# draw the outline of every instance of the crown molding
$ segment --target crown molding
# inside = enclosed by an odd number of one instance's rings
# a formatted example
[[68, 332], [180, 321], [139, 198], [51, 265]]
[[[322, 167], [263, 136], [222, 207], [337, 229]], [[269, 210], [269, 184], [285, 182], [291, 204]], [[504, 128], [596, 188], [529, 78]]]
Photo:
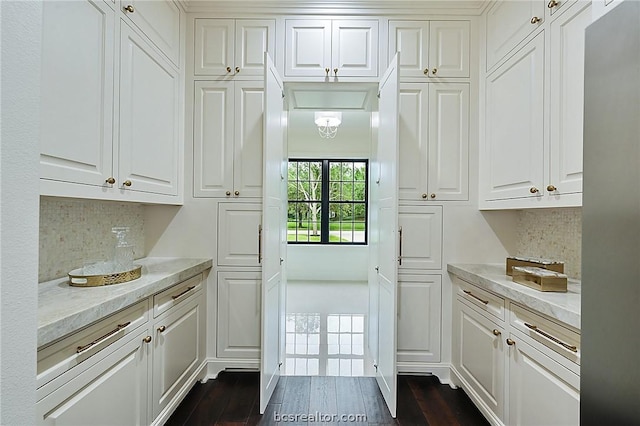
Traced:
[[283, 0], [279, 1], [269, 0], [178, 0], [189, 13], [221, 12], [227, 14], [294, 15], [345, 15], [368, 16], [382, 15], [386, 16], [405, 15], [480, 15], [484, 10], [491, 0], [342, 0], [323, 1], [319, 0]]

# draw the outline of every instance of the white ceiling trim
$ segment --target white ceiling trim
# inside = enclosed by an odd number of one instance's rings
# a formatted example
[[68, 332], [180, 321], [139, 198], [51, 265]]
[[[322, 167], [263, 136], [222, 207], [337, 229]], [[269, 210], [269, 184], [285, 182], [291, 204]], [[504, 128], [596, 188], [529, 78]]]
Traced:
[[335, 0], [329, 1], [307, 0], [284, 0], [280, 1], [268, 0], [179, 0], [185, 7], [188, 12], [194, 13], [215, 11], [229, 13], [283, 15], [299, 14], [328, 15], [346, 14], [351, 15], [382, 15], [387, 16], [425, 14], [450, 15], [480, 15], [490, 0], [350, 0]]

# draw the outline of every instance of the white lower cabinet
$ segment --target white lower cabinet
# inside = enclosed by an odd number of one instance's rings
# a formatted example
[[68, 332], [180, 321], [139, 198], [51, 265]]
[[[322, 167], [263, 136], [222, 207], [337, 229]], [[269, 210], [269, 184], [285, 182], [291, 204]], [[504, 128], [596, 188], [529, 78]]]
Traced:
[[399, 233], [399, 271], [410, 273], [420, 270], [440, 270], [442, 263], [442, 225], [443, 219], [442, 206], [400, 206], [398, 211]]
[[148, 330], [143, 327], [139, 332], [131, 334], [126, 344], [92, 366], [37, 402], [36, 407], [38, 425], [76, 425], [81, 426], [110, 424], [117, 425], [149, 425], [147, 409], [148, 399], [148, 385], [147, 376], [151, 347], [143, 340], [148, 334]]
[[[579, 425], [580, 401], [580, 336], [578, 332], [514, 303], [455, 278], [454, 283], [456, 297], [453, 308], [453, 338], [452, 363], [454, 375], [471, 398], [492, 424], [525, 425]], [[493, 310], [483, 308], [496, 303], [500, 299], [506, 303], [506, 317], [501, 317]]]
[[[52, 425], [145, 425], [164, 422], [192, 385], [205, 357], [205, 295], [202, 289], [203, 275], [199, 274], [162, 292], [103, 319], [50, 345], [38, 350], [37, 402], [36, 406], [37, 424]], [[152, 321], [154, 311], [158, 317]]]
[[230, 271], [228, 272], [218, 272], [217, 277], [218, 298], [217, 315], [217, 358], [260, 359], [261, 337], [261, 273], [257, 271]]
[[237, 266], [260, 267], [259, 257], [261, 233], [260, 228], [262, 221], [262, 205], [258, 203], [240, 203], [227, 202], [218, 204], [218, 235], [217, 266]]
[[440, 361], [441, 337], [441, 275], [399, 275], [398, 285], [397, 362], [419, 362], [434, 363]]

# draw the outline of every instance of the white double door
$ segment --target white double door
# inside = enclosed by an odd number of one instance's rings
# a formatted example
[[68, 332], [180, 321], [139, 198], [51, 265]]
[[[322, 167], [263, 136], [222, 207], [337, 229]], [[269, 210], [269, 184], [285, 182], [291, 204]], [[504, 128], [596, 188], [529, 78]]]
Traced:
[[[396, 416], [397, 385], [396, 358], [398, 238], [398, 126], [399, 88], [398, 57], [396, 56], [379, 84], [378, 127], [378, 138], [373, 144], [370, 172], [371, 189], [370, 200], [370, 256], [371, 272], [369, 276], [370, 312], [370, 347], [375, 363], [377, 382], [392, 416]], [[267, 54], [265, 72], [263, 215], [261, 243], [262, 289], [262, 314], [260, 412], [264, 413], [279, 379], [284, 353], [285, 292], [286, 276], [284, 267], [287, 243], [287, 153], [285, 147], [285, 135], [286, 127], [283, 83], [272, 61]]]

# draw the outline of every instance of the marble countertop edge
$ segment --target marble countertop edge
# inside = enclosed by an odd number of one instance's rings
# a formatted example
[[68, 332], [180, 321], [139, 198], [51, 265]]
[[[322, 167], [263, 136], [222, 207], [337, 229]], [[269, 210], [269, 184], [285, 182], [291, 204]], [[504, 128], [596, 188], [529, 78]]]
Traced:
[[552, 292], [544, 292], [513, 282], [510, 276], [506, 276], [504, 264], [454, 264], [447, 264], [447, 271], [470, 283], [493, 292], [568, 325], [579, 330], [581, 325], [581, 286], [580, 281], [570, 279], [568, 283], [568, 292], [564, 293]]
[[70, 286], [66, 277], [39, 284], [37, 346], [42, 347], [122, 309], [141, 301], [212, 267], [212, 259], [198, 258], [163, 258], [153, 257], [136, 260], [135, 264], [143, 266], [142, 277], [130, 282], [108, 286], [87, 288]]

